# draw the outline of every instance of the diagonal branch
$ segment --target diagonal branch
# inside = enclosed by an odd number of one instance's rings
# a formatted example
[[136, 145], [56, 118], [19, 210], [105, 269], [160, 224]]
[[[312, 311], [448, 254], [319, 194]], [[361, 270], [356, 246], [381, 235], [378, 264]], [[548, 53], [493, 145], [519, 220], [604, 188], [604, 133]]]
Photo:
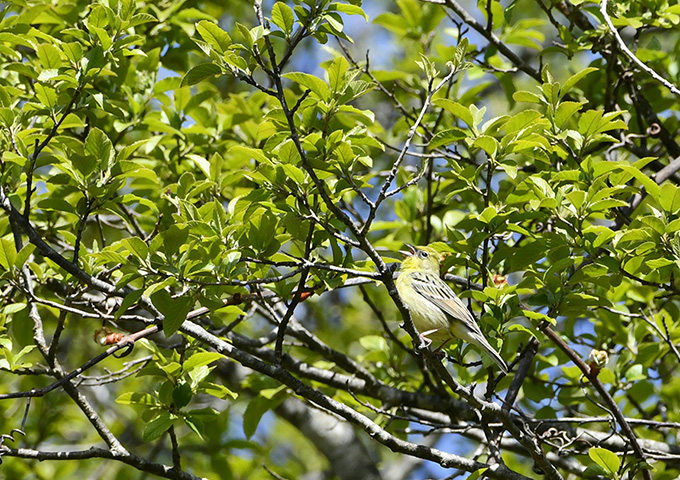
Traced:
[[516, 480], [528, 480], [528, 478], [511, 470], [503, 465], [490, 465], [471, 460], [467, 458], [422, 445], [416, 444], [397, 438], [380, 427], [367, 417], [344, 404], [307, 385], [293, 376], [283, 367], [279, 365], [266, 363], [244, 352], [206, 331], [201, 327], [189, 321], [185, 321], [180, 328], [182, 332], [212, 347], [217, 351], [235, 360], [245, 366], [275, 379], [292, 389], [296, 394], [309, 400], [324, 409], [329, 411], [355, 425], [363, 430], [374, 439], [396, 452], [418, 457], [435, 462], [446, 468], [456, 468], [472, 473], [486, 468], [485, 475], [493, 479]]
[[[614, 416], [622, 431], [629, 441], [634, 452], [641, 460], [645, 461], [647, 457], [640, 446], [637, 438], [623, 414], [616, 403], [597, 376], [575, 351], [568, 346], [557, 333], [556, 334], [546, 322], [541, 329], [555, 344], [559, 349], [563, 351], [590, 381]], [[642, 468], [643, 477], [647, 480], [652, 480], [650, 470]]]
[[[629, 202], [629, 204], [621, 213], [623, 214], [614, 223], [610, 228], [617, 230], [621, 228], [626, 218], [630, 218], [632, 214], [639, 206], [647, 195], [647, 191], [643, 187], [640, 192], [633, 195]], [[680, 170], [680, 157], [677, 157], [653, 176], [654, 181], [659, 185], [669, 178], [674, 174]]]
[[[55, 382], [42, 388], [35, 388], [28, 391], [0, 394], [0, 400], [18, 398], [41, 397], [68, 382], [93, 366], [124, 348], [129, 348], [138, 340], [157, 332], [159, 327], [153, 326], [124, 337], [117, 343], [98, 355], [89, 360], [76, 369], [64, 375]], [[125, 356], [126, 352], [119, 356]]]
[[431, 102], [433, 95], [443, 87], [457, 72], [457, 68], [451, 68], [450, 72], [433, 88], [433, 78], [429, 83], [429, 90], [419, 114], [419, 115], [409, 131], [408, 135], [400, 152], [384, 182], [378, 196], [371, 207], [367, 218], [361, 231], [362, 236], [366, 235], [377, 213], [378, 208], [387, 195], [389, 187], [396, 176], [399, 168], [410, 146], [411, 142], [417, 131]]
[[34, 151], [29, 160], [29, 167], [26, 180], [27, 189], [23, 215], [25, 219], [29, 219], [32, 191], [32, 187], [33, 175], [38, 157], [42, 151], [56, 135], [60, 126], [61, 126], [65, 119], [71, 112], [85, 85], [82, 81], [75, 90], [69, 102], [62, 112], [61, 117], [57, 122], [55, 118], [53, 127], [44, 140], [40, 144], [36, 138]]
[[[656, 135], [672, 157], [676, 157], [680, 156], [680, 145], [676, 142], [674, 133], [669, 132], [662, 122], [639, 86], [634, 80], [633, 76], [629, 75], [621, 63], [622, 62], [616, 61], [616, 73], [619, 79], [624, 83], [630, 94], [637, 111], [641, 114], [649, 126], [657, 126], [659, 131], [654, 134]], [[557, 9], [574, 25], [578, 26], [583, 31], [595, 30], [588, 17], [580, 6], [575, 6], [567, 1], [561, 0], [554, 4]], [[593, 43], [592, 50], [593, 53], [601, 53], [604, 49], [603, 42]]]
[[38, 248], [42, 255], [53, 261], [67, 272], [78, 278], [98, 290], [110, 294], [120, 296], [125, 296], [126, 291], [116, 289], [113, 285], [93, 277], [81, 269], [75, 264], [67, 260], [44, 241], [31, 225], [27, 219], [20, 213], [16, 209], [11, 203], [2, 185], [0, 185], [0, 206], [7, 214], [12, 222], [14, 222], [28, 238], [30, 242]]
[[524, 62], [522, 59], [511, 50], [491, 31], [487, 29], [487, 26], [481, 24], [473, 17], [455, 0], [422, 0], [430, 3], [434, 3], [442, 5], [455, 12], [466, 24], [470, 26], [479, 33], [498, 49], [498, 51], [506, 57], [522, 71], [529, 76], [540, 83], [542, 81], [540, 72]]
[[680, 91], [677, 87], [660, 75], [650, 67], [646, 65], [629, 49], [613, 24], [607, 11], [608, 1], [606, 0], [601, 0], [600, 11], [609, 30], [615, 38], [620, 49], [640, 68], [651, 76], [655, 80], [667, 88], [674, 94], [680, 96]]

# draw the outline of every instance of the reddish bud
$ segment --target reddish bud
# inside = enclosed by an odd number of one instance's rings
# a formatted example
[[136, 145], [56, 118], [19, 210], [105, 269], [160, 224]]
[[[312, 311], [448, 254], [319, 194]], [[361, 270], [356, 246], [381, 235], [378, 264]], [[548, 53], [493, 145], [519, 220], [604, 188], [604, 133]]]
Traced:
[[603, 367], [607, 364], [609, 359], [607, 351], [594, 349], [590, 353], [587, 362], [588, 365], [592, 374], [597, 376]]
[[121, 333], [117, 333], [108, 328], [104, 326], [94, 332], [94, 341], [102, 346], [111, 345], [117, 344], [125, 335]]
[[298, 294], [299, 298], [299, 301], [302, 302], [309, 298], [309, 297], [313, 295], [313, 291], [306, 290], [308, 291], [303, 291]]

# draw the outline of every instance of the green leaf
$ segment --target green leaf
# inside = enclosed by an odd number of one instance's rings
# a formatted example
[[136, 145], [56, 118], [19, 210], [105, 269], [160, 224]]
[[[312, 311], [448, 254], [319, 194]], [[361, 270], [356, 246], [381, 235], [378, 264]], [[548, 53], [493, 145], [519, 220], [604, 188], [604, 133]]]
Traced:
[[645, 262], [647, 267], [654, 269], [661, 268], [666, 266], [675, 264], [675, 262], [669, 258], [665, 258], [661, 257], [662, 258], [650, 259]]
[[579, 190], [574, 190], [566, 194], [567, 198], [576, 209], [579, 210], [583, 204], [586, 196], [586, 192]]
[[680, 228], [680, 218], [679, 218], [669, 222], [669, 223], [666, 227], [666, 233], [672, 233], [677, 232]]
[[182, 367], [185, 372], [189, 372], [194, 369], [207, 365], [223, 358], [225, 356], [217, 352], [199, 352], [192, 355], [183, 363]]
[[630, 165], [619, 165], [622, 169], [640, 182], [651, 197], [658, 201], [661, 194], [661, 191], [659, 185], [645, 174], [635, 167]]
[[166, 250], [166, 255], [174, 255], [178, 253], [182, 245], [185, 244], [189, 235], [189, 229], [187, 225], [181, 224], [173, 224], [163, 234], [163, 244]]
[[341, 92], [345, 86], [345, 75], [348, 69], [349, 65], [347, 61], [344, 57], [336, 57], [331, 64], [328, 69], [329, 84], [333, 93]]
[[17, 254], [14, 242], [4, 238], [0, 238], [0, 266], [5, 270], [9, 271], [14, 265], [16, 261]]
[[244, 146], [240, 145], [235, 145], [229, 149], [227, 153], [231, 155], [240, 157], [248, 160], [249, 161], [252, 159], [258, 162], [271, 165], [273, 164], [269, 157], [264, 153], [262, 149], [258, 149]]
[[136, 13], [129, 21], [127, 27], [128, 28], [134, 27], [140, 25], [151, 22], [158, 22], [158, 19], [154, 16], [148, 13]]
[[94, 157], [102, 170], [106, 170], [109, 166], [113, 155], [113, 148], [110, 140], [103, 131], [96, 127], [94, 127], [89, 133], [85, 141], [84, 147], [86, 152]]
[[367, 335], [359, 338], [359, 342], [364, 349], [370, 352], [377, 351], [389, 351], [389, 346], [385, 339], [381, 336], [375, 335]]
[[175, 407], [180, 409], [184, 407], [189, 404], [193, 396], [192, 390], [190, 384], [185, 382], [181, 382], [173, 389], [172, 396]]
[[266, 412], [274, 408], [283, 401], [284, 397], [282, 396], [278, 396], [274, 399], [270, 399], [260, 395], [249, 402], [243, 416], [243, 427], [246, 437], [250, 439], [255, 433], [262, 417]]
[[13, 109], [9, 108], [3, 108], [0, 108], [0, 121], [6, 128], [10, 128], [13, 124], [15, 119], [15, 114]]
[[669, 182], [664, 182], [661, 186], [660, 195], [659, 199], [660, 205], [666, 212], [670, 213], [674, 213], [680, 211], [680, 188], [677, 186]]
[[196, 24], [196, 29], [206, 43], [208, 43], [218, 54], [223, 55], [228, 51], [232, 43], [231, 38], [228, 33], [221, 29], [219, 26], [212, 22], [206, 20], [202, 20]]
[[450, 145], [458, 142], [470, 136], [470, 134], [464, 130], [459, 128], [453, 128], [445, 130], [436, 133], [428, 145], [428, 150], [432, 150], [437, 148], [441, 146]]
[[87, 24], [88, 28], [96, 27], [103, 28], [109, 25], [109, 21], [110, 17], [108, 12], [110, 9], [103, 5], [99, 4], [95, 4], [91, 10], [89, 15], [87, 18]]
[[163, 314], [165, 318], [163, 322], [163, 331], [166, 336], [174, 334], [185, 320], [187, 315], [191, 309], [193, 303], [190, 298], [183, 296], [176, 298], [172, 298], [169, 292], [165, 290], [160, 290], [151, 295], [152, 304]]
[[512, 179], [516, 179], [518, 172], [518, 166], [512, 161], [505, 161], [497, 165]]
[[165, 411], [163, 411], [145, 426], [142, 437], [144, 442], [150, 442], [159, 438], [178, 420], [178, 416]]
[[62, 60], [59, 49], [52, 45], [48, 44], [42, 44], [38, 46], [36, 53], [44, 69], [53, 69], [58, 70], [62, 65]]
[[615, 232], [608, 228], [604, 226], [595, 226], [587, 228], [583, 231], [587, 235], [588, 233], [595, 232], [597, 236], [596, 240], [592, 243], [594, 248], [599, 248], [608, 241], [615, 236]]
[[514, 92], [512, 96], [514, 100], [518, 102], [522, 102], [538, 104], [542, 103], [541, 98], [536, 94], [526, 91], [518, 91]]
[[143, 292], [143, 296], [149, 297], [153, 296], [157, 292], [169, 288], [174, 287], [177, 283], [174, 277], [168, 277], [160, 281], [156, 282], [152, 282], [145, 288]]
[[486, 135], [481, 135], [477, 137], [472, 145], [480, 148], [485, 151], [490, 158], [495, 158], [496, 154], [500, 148], [499, 142], [494, 138], [490, 136]]
[[[281, 163], [286, 164], [291, 164], [293, 165], [298, 164], [301, 158], [300, 154], [295, 144], [292, 140], [286, 140], [279, 148], [277, 154], [279, 159]], [[297, 183], [301, 183], [301, 178], [300, 182]]]
[[201, 384], [199, 390], [203, 393], [213, 396], [217, 398], [224, 399], [230, 398], [235, 399], [238, 397], [238, 393], [233, 392], [226, 387], [222, 385], [204, 381]]
[[221, 67], [214, 63], [203, 63], [192, 68], [183, 76], [180, 86], [182, 87], [195, 85], [206, 79], [217, 75], [221, 75], [222, 71]]
[[88, 28], [93, 31], [96, 35], [103, 50], [108, 51], [112, 44], [112, 39], [106, 30], [103, 28], [92, 26]]
[[138, 302], [142, 295], [143, 291], [140, 289], [132, 292], [126, 295], [121, 303], [120, 307], [116, 311], [114, 314], [114, 318], [117, 320], [132, 306]]
[[330, 99], [330, 90], [327, 84], [321, 79], [313, 75], [301, 72], [291, 72], [282, 76], [312, 91], [316, 96], [325, 101]]
[[556, 320], [549, 316], [536, 311], [523, 310], [524, 315], [528, 318], [537, 322], [545, 321], [552, 325], [556, 325]]
[[203, 440], [203, 433], [205, 429], [205, 425], [216, 420], [219, 414], [215, 409], [206, 406], [205, 408], [192, 410], [184, 414], [183, 419], [187, 426]]
[[616, 117], [623, 114], [625, 112], [619, 111], [606, 113], [599, 110], [588, 110], [582, 114], [578, 122], [578, 132], [587, 137], [594, 137], [596, 134], [616, 129], [627, 129], [627, 125], [621, 120], [614, 119]]
[[138, 392], [126, 392], [118, 397], [115, 402], [121, 404], [136, 405], [155, 406], [159, 405], [158, 400], [150, 394]]
[[[583, 478], [602, 477], [609, 477], [608, 471], [602, 467], [598, 465], [589, 465], [583, 472]], [[575, 4], [580, 3], [587, 0], [576, 0]]]
[[282, 2], [276, 2], [272, 8], [272, 22], [277, 26], [289, 37], [292, 33], [295, 20], [293, 12], [289, 6]]
[[390, 12], [379, 14], [373, 21], [374, 24], [380, 25], [396, 34], [400, 36], [405, 36], [410, 27], [409, 22], [401, 15]]
[[338, 112], [350, 115], [355, 118], [360, 122], [368, 126], [372, 125], [375, 121], [375, 117], [374, 113], [370, 110], [361, 110], [351, 105], [342, 105], [338, 108]]
[[58, 104], [56, 92], [54, 88], [39, 83], [35, 85], [36, 98], [44, 105], [50, 110], [54, 110]]
[[360, 6], [351, 4], [337, 3], [331, 3], [327, 8], [328, 11], [335, 11], [346, 14], [351, 15], [359, 15], [363, 16], [366, 21], [368, 21], [368, 17], [364, 11]]
[[14, 262], [14, 266], [18, 269], [21, 269], [26, 263], [31, 255], [36, 249], [35, 245], [31, 243], [26, 243], [17, 254]]
[[618, 456], [614, 453], [606, 449], [598, 447], [591, 447], [588, 453], [589, 457], [598, 465], [606, 470], [611, 475], [617, 475], [621, 462]]
[[558, 107], [555, 112], [554, 119], [555, 126], [558, 128], [562, 128], [566, 122], [574, 113], [578, 112], [581, 108], [586, 102], [573, 102], [570, 101], [566, 102], [562, 102]]
[[131, 254], [139, 259], [143, 262], [147, 261], [148, 253], [148, 245], [141, 239], [137, 237], [131, 237], [123, 239], [119, 242], [122, 247], [130, 254]]
[[9, 315], [14, 314], [23, 310], [28, 307], [26, 303], [10, 303], [3, 307], [0, 313], [5, 315]]
[[526, 327], [520, 324], [513, 324], [508, 327], [508, 331], [511, 332], [521, 332], [526, 333], [533, 337], [538, 339], [537, 334], [533, 331]]
[[511, 133], [519, 131], [528, 127], [540, 126], [539, 119], [543, 118], [543, 114], [535, 110], [525, 110], [512, 116], [504, 125], [504, 129], [507, 133]]
[[[598, 68], [594, 67], [588, 67], [574, 75], [567, 80], [562, 87], [560, 91], [561, 96], [563, 96], [567, 93], [583, 78], [587, 75], [593, 72], [598, 71]], [[577, 3], [571, 2], [575, 4]]]
[[302, 186], [304, 183], [305, 175], [303, 171], [299, 168], [293, 165], [289, 164], [284, 164], [280, 166], [286, 174], [286, 176], [292, 180], [298, 185]]
[[454, 115], [454, 117], [461, 119], [470, 129], [474, 128], [475, 122], [472, 114], [470, 111], [470, 109], [458, 103], [451, 100], [447, 99], [440, 98], [433, 101], [433, 104], [448, 111]]
[[420, 60], [416, 60], [416, 63], [421, 69], [425, 74], [428, 81], [430, 81], [436, 78], [438, 74], [438, 70], [436, 68], [434, 64], [427, 56], [420, 52]]

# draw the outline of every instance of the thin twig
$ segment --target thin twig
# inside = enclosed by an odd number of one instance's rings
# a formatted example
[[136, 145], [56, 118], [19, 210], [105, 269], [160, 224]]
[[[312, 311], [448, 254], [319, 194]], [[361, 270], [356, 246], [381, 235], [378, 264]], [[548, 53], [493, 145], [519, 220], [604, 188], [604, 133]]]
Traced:
[[542, 82], [540, 71], [533, 68], [527, 64], [517, 55], [511, 50], [492, 32], [487, 30], [486, 26], [482, 25], [463, 8], [459, 3], [454, 0], [422, 0], [427, 2], [442, 5], [454, 11], [464, 22], [486, 38], [489, 43], [495, 46], [499, 51], [522, 71], [538, 82]]
[[[51, 130], [46, 137], [40, 144], [36, 138], [34, 153], [29, 160], [29, 170], [27, 173], [27, 190], [23, 215], [26, 220], [28, 220], [30, 213], [30, 208], [32, 192], [32, 181], [33, 173], [38, 157], [42, 151], [54, 137], [57, 133], [59, 128], [72, 110], [86, 83], [79, 83], [68, 103], [62, 112], [61, 118], [57, 121], [53, 118], [55, 122]], [[85, 78], [84, 74], [81, 78]]]
[[86, 207], [85, 211], [80, 219], [75, 241], [74, 243], [74, 247], [72, 263], [78, 265], [79, 254], [82, 238], [82, 237], [87, 220], [96, 202], [90, 198], [86, 198]]
[[181, 471], [181, 458], [179, 446], [174, 428], [174, 426], [170, 426], [168, 431], [171, 441], [172, 452], [173, 470], [177, 471]]
[[[278, 325], [277, 338], [275, 346], [275, 355], [276, 361], [280, 364], [283, 353], [283, 341], [288, 323], [292, 316], [296, 307], [303, 299], [303, 293], [310, 268], [307, 264], [303, 269], [301, 273], [297, 288], [292, 300], [288, 306], [284, 315]], [[304, 258], [307, 259], [311, 253], [311, 247], [313, 235], [313, 229], [310, 228], [307, 235], [304, 252]]]
[[428, 94], [425, 99], [422, 106], [418, 117], [410, 129], [401, 151], [397, 158], [394, 162], [390, 171], [383, 184], [379, 193], [370, 210], [363, 228], [360, 235], [366, 235], [370, 227], [380, 205], [387, 195], [390, 186], [393, 180], [396, 176], [399, 168], [410, 146], [412, 140], [421, 123], [435, 93], [441, 89], [457, 72], [456, 68], [452, 67], [449, 73], [435, 86], [433, 86], [434, 78], [430, 81]]
[[678, 360], [680, 361], [680, 353], [675, 345], [672, 340], [664, 317], [662, 317], [662, 321], [664, 328], [665, 334], [661, 329], [656, 323], [653, 319], [654, 315], [650, 319], [641, 309], [641, 318], [656, 331], [660, 338], [664, 340], [664, 342], [668, 344], [671, 350]]
[[613, 24], [607, 10], [608, 0], [601, 0], [600, 11], [610, 31], [615, 38], [620, 49], [640, 68], [649, 74], [654, 79], [670, 90], [674, 94], [680, 96], [680, 90], [678, 88], [640, 60], [627, 46], [620, 35], [618, 31]]
[[0, 400], [16, 398], [37, 397], [41, 397], [79, 375], [83, 372], [120, 350], [124, 348], [130, 349], [136, 341], [157, 332], [159, 326], [153, 326], [124, 337], [116, 344], [108, 348], [107, 350], [92, 358], [76, 369], [65, 375], [55, 382], [45, 387], [32, 389], [28, 391], [0, 394]]

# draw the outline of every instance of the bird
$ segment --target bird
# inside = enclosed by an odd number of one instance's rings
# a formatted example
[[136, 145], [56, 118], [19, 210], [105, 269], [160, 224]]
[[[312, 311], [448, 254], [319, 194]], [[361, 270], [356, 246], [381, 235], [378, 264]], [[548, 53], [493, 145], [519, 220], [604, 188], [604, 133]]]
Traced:
[[443, 342], [438, 351], [449, 341], [454, 338], [459, 338], [480, 348], [497, 364], [504, 374], [508, 373], [507, 364], [495, 349], [489, 344], [472, 314], [454, 292], [440, 277], [440, 265], [441, 255], [431, 247], [405, 244], [409, 251], [399, 251], [405, 256], [400, 269], [400, 273], [395, 282], [400, 298], [409, 309], [412, 320], [421, 337], [426, 341], [428, 346], [434, 341]]

